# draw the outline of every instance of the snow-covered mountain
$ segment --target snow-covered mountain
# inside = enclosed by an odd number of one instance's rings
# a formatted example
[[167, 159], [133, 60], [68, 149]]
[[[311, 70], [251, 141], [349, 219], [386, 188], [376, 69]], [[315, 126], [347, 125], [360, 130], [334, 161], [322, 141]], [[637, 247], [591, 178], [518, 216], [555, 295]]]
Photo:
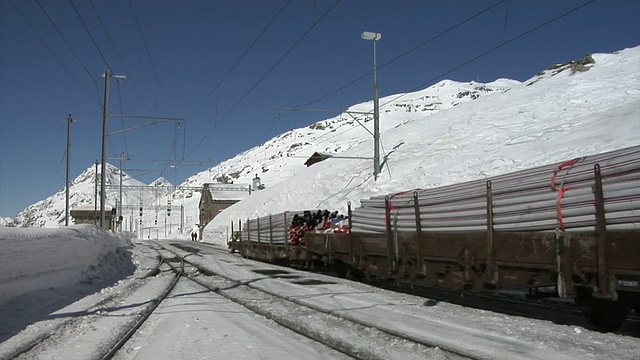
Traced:
[[161, 176], [162, 177], [160, 177], [148, 185], [158, 187], [173, 186], [167, 179]]
[[[566, 64], [558, 64], [540, 72], [525, 82], [503, 79], [485, 84], [473, 82], [463, 83], [446, 80], [420, 91], [380, 98], [381, 161], [383, 169], [377, 182], [372, 179], [372, 160], [356, 158], [372, 157], [373, 143], [371, 133], [373, 129], [372, 113], [372, 102], [356, 104], [340, 115], [281, 134], [218, 165], [189, 177], [180, 186], [199, 187], [206, 183], [251, 184], [256, 174], [266, 187], [224, 211], [208, 226], [207, 232], [221, 231], [230, 221], [291, 210], [319, 207], [344, 211], [348, 200], [356, 207], [361, 199], [377, 194], [437, 186], [480, 178], [582, 156], [640, 144], [640, 46], [610, 54], [594, 54]], [[144, 222], [158, 224], [159, 209], [170, 197], [183, 208], [184, 228], [197, 223], [199, 193], [188, 190], [152, 195], [126, 193], [125, 223], [138, 223], [137, 204], [142, 199], [147, 217], [155, 211], [155, 220], [145, 218]], [[16, 225], [57, 227], [64, 223], [64, 188], [56, 194], [25, 209], [16, 219]], [[93, 203], [93, 166], [77, 178], [71, 188], [72, 204]], [[308, 168], [303, 164], [315, 152], [337, 155]], [[117, 168], [109, 166], [108, 184], [118, 184]], [[160, 177], [150, 185], [158, 189], [171, 185]], [[108, 199], [115, 199], [116, 190], [109, 190]], [[87, 186], [74, 186], [78, 180]]]
[[0, 226], [7, 226], [7, 225], [12, 223], [13, 219], [8, 217], [0, 217]]
[[[66, 191], [64, 187], [55, 194], [28, 207], [17, 215], [10, 225], [20, 227], [39, 227], [56, 228], [64, 225], [65, 221], [64, 217], [66, 202]], [[94, 166], [90, 166], [71, 182], [69, 190], [70, 195], [69, 198], [70, 209], [85, 207], [93, 207], [96, 188], [96, 176], [97, 174], [97, 189], [99, 193], [100, 185], [100, 168], [97, 173]], [[107, 205], [109, 207], [115, 206], [115, 200], [118, 194], [118, 190], [114, 187], [120, 183], [119, 169], [110, 164], [106, 164], [106, 174], [105, 178]], [[144, 186], [148, 185], [132, 178], [123, 171], [123, 185]], [[70, 223], [74, 222], [70, 217]]]

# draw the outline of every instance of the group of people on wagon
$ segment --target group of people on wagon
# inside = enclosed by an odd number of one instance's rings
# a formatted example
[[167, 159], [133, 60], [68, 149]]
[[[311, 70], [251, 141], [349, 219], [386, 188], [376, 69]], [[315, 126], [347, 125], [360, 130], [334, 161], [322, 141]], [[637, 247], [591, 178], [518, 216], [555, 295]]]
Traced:
[[289, 239], [292, 245], [305, 245], [304, 234], [309, 231], [324, 232], [332, 232], [339, 233], [348, 232], [348, 225], [345, 224], [347, 217], [341, 214], [337, 211], [331, 212], [327, 210], [318, 210], [314, 212], [307, 210], [303, 212], [302, 216], [295, 214], [291, 224], [289, 227]]

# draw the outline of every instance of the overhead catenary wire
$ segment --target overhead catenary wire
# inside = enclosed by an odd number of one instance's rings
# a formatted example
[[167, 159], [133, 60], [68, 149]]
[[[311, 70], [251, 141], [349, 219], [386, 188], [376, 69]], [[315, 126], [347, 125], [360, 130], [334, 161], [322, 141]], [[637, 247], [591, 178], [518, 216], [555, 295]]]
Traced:
[[[478, 12], [432, 37], [426, 40], [386, 62], [378, 66], [378, 69], [381, 69], [408, 55], [413, 52], [435, 40], [458, 28], [476, 18], [484, 14], [503, 3], [507, 2], [507, 0], [502, 0]], [[332, 91], [320, 98], [307, 103], [298, 107], [303, 108], [323, 100], [337, 92], [342, 92], [345, 88], [370, 75], [374, 71], [369, 71], [344, 85]], [[276, 122], [287, 116], [288, 114], [279, 117], [260, 138], [259, 141], [263, 139], [270, 130], [274, 127]], [[354, 128], [349, 128], [342, 133], [352, 130]], [[276, 162], [281, 160], [279, 158], [273, 161]], [[313, 145], [321, 144], [323, 142], [316, 143]], [[387, 104], [385, 102], [381, 107]]]
[[[502, 0], [478, 12], [456, 24], [420, 43], [408, 50], [377, 66], [378, 70], [382, 69], [417, 50], [422, 47], [432, 42], [467, 23], [484, 14], [496, 7], [509, 0]], [[323, 100], [337, 92], [341, 91], [353, 84], [369, 76], [374, 72], [371, 70], [352, 80], [336, 89], [317, 99], [297, 107], [304, 108]]]
[[219, 125], [238, 107], [259, 84], [275, 69], [275, 67], [281, 63], [313, 29], [339, 4], [341, 0], [337, 0], [329, 9], [325, 11], [319, 19], [293, 43], [285, 53], [262, 75], [254, 84], [231, 108], [201, 139], [201, 140], [197, 142], [187, 154], [188, 157], [213, 131]]
[[[74, 74], [60, 57], [56, 53], [52, 48], [37, 30], [24, 14], [12, 0], [10, 2], [16, 10], [20, 16], [26, 23], [28, 26], [40, 40], [54, 57], [61, 65], [65, 70], [79, 85], [91, 98], [94, 95], [89, 91], [86, 88], [78, 78]], [[98, 98], [93, 99], [100, 105], [99, 95]], [[94, 77], [90, 78], [93, 80], [97, 87], [97, 83]]]
[[[500, 44], [440, 74], [396, 97], [380, 105], [381, 108], [407, 95], [412, 92], [425, 87], [429, 84], [474, 61], [496, 50], [535, 31], [572, 13], [596, 1], [597, 0], [591, 0], [586, 3], [580, 5], [553, 18], [535, 27], [520, 34], [509, 40], [504, 41]], [[423, 46], [453, 30], [471, 20], [499, 5], [508, 0], [503, 0], [495, 4], [468, 18], [422, 43], [382, 64], [377, 67], [381, 69], [387, 66]], [[320, 98], [299, 107], [305, 107], [322, 100], [329, 95], [341, 90], [369, 75], [373, 72], [371, 71], [350, 82]]]
[[116, 45], [104, 23], [99, 13], [94, 5], [93, 0], [90, 0], [89, 2], [108, 40], [114, 50], [115, 54], [123, 68], [129, 82], [131, 83], [134, 90], [138, 96], [148, 114], [151, 115], [151, 111], [150, 111], [141, 94], [137, 86], [135, 81], [127, 67]]
[[92, 43], [98, 52], [104, 63], [107, 68], [111, 70], [112, 69], [106, 57], [98, 45], [92, 34], [81, 15], [75, 4], [73, 0], [69, 0], [69, 2], [74, 10], [74, 11], [81, 23], [85, 31], [89, 37]]
[[96, 92], [96, 96], [98, 96], [98, 103], [99, 101], [99, 93], [97, 81], [94, 75], [89, 71], [87, 67], [84, 63], [80, 58], [74, 49], [69, 43], [64, 35], [60, 30], [41, 3], [40, 0], [35, 0], [38, 6], [45, 15], [60, 37], [70, 50], [73, 55], [80, 64], [94, 84]]
[[[277, 13], [273, 16], [269, 22], [255, 38], [252, 42], [244, 51], [240, 56], [212, 89], [205, 98], [193, 111], [187, 118], [187, 121], [194, 116], [197, 111], [204, 105], [212, 94], [217, 90], [219, 91], [219, 87], [224, 81], [238, 65], [247, 54], [255, 45], [269, 28], [270, 28], [275, 21], [282, 13], [289, 4], [290, 4], [291, 0], [287, 0]], [[217, 118], [217, 103], [216, 106], [216, 114], [215, 118]]]
[[[167, 95], [159, 75], [157, 68], [150, 51], [139, 20], [135, 9], [131, 0], [129, 0], [128, 3], [132, 13], [136, 26], [141, 38], [145, 51], [150, 63], [155, 77], [156, 83], [156, 94], [155, 98], [154, 115], [157, 108], [157, 98], [158, 100], [157, 92], [159, 88], [164, 100], [170, 114], [173, 114], [170, 103]], [[168, 150], [173, 153], [175, 150], [175, 141]]]
[[55, 173], [51, 180], [51, 182], [47, 191], [47, 193], [50, 193], [51, 189], [61, 167], [67, 155], [67, 153], [66, 148], [65, 150], [58, 166], [56, 169]]
[[172, 112], [168, 98], [163, 87], [154, 61], [149, 50], [147, 43], [134, 7], [130, 0], [128, 2], [130, 6], [137, 29], [141, 37], [144, 49], [151, 64], [152, 69], [154, 73], [156, 81], [157, 81], [161, 91], [164, 97], [165, 102], [168, 108], [170, 114], [173, 116], [173, 112]]

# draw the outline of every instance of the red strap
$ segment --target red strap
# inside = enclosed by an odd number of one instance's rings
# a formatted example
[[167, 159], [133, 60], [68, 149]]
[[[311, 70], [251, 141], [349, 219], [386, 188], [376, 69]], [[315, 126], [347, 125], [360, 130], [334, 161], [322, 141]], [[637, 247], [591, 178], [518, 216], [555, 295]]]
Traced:
[[562, 187], [559, 192], [557, 200], [557, 218], [560, 230], [565, 232], [565, 227], [563, 222], [562, 213], [562, 199], [565, 193], [569, 188]]
[[555, 181], [557, 177], [559, 171], [566, 167], [572, 166], [580, 160], [580, 158], [577, 158], [570, 160], [563, 163], [557, 167], [553, 174], [551, 181], [551, 187], [553, 191], [557, 191]]
[[399, 195], [408, 194], [406, 193], [411, 193], [415, 190], [408, 190], [410, 191], [406, 191], [393, 194], [389, 199], [389, 210], [399, 209], [399, 207], [397, 206], [392, 205], [392, 202], [391, 202], [393, 198]]
[[[390, 196], [389, 199], [388, 211], [395, 210], [399, 209], [399, 207], [394, 205], [392, 205], [392, 199], [396, 196], [409, 193], [411, 193], [415, 190], [411, 190], [407, 191], [396, 193]], [[385, 225], [388, 229], [389, 225], [389, 224], [385, 215]]]

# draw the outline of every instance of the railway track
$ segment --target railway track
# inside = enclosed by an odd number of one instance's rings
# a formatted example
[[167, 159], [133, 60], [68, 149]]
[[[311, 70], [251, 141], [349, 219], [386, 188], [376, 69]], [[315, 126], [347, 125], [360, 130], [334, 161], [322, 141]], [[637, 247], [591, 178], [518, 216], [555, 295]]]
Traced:
[[[541, 299], [531, 299], [524, 293], [512, 294], [465, 292], [456, 291], [444, 288], [431, 287], [373, 278], [366, 280], [360, 279], [356, 280], [372, 286], [388, 290], [401, 292], [426, 298], [425, 303], [436, 301], [444, 301], [464, 306], [505, 314], [549, 321], [558, 324], [576, 326], [588, 329], [592, 327], [585, 318], [581, 310], [576, 308], [573, 303], [549, 297]], [[621, 335], [640, 337], [640, 317], [632, 311], [622, 326], [613, 333]], [[227, 254], [228, 249], [203, 243], [199, 243], [195, 246], [181, 245], [181, 248], [192, 251], [200, 251], [205, 248], [207, 252]], [[343, 277], [332, 271], [319, 271], [319, 273], [338, 278]]]
[[[379, 360], [400, 357], [406, 359], [429, 357], [439, 359], [489, 359], [481, 354], [473, 354], [466, 350], [453, 348], [447, 349], [435, 346], [389, 330], [375, 327], [368, 324], [336, 315], [329, 310], [293, 301], [281, 294], [252, 286], [250, 281], [240, 281], [214, 272], [182, 257], [186, 266], [197, 270], [198, 276], [188, 276], [190, 280], [230, 301], [240, 305], [251, 311], [303, 336], [325, 345], [351, 358]], [[387, 344], [373, 344], [367, 340], [373, 336], [385, 338], [394, 345], [391, 350]], [[268, 276], [284, 275], [264, 268], [263, 275]], [[219, 249], [211, 248], [212, 252], [219, 252]], [[181, 256], [176, 252], [172, 252], [176, 257]], [[327, 333], [327, 329], [334, 330]], [[191, 247], [187, 245], [181, 248]]]
[[[205, 268], [186, 260], [191, 254], [181, 255], [153, 246], [158, 255], [157, 266], [150, 270], [144, 280], [147, 282], [162, 279], [163, 284], [159, 286], [155, 283], [155, 295], [134, 311], [127, 313], [126, 320], [118, 322], [117, 327], [104, 326], [101, 330], [104, 334], [103, 340], [107, 345], [84, 342], [81, 335], [67, 344], [69, 329], [87, 329], [87, 323], [94, 321], [96, 316], [110, 317], [108, 308], [114, 308], [114, 303], [122, 303], [126, 301], [115, 295], [97, 304], [82, 314], [76, 314], [70, 320], [58, 323], [57, 326], [48, 328], [47, 335], [36, 339], [8, 356], [0, 356], [3, 359], [23, 359], [40, 358], [45, 354], [44, 358], [97, 359], [126, 359], [131, 357], [126, 350], [128, 343], [153, 315], [155, 310], [166, 302], [168, 297], [181, 296], [173, 291], [180, 283], [193, 282], [204, 288], [210, 293], [219, 295], [229, 301], [242, 306], [248, 310], [302, 336], [332, 349], [339, 355], [330, 358], [386, 359], [400, 356], [405, 359], [420, 359], [425, 357], [437, 359], [483, 359], [487, 357], [464, 356], [407, 341], [400, 337], [395, 337], [357, 323], [292, 302], [277, 296], [251, 287], [247, 284], [216, 275]], [[395, 344], [392, 348], [382, 344], [373, 346], [369, 340], [372, 336], [377, 337], [384, 336]], [[83, 350], [77, 350], [78, 343], [82, 343]], [[135, 286], [131, 286], [131, 290], [135, 291]], [[306, 319], [302, 323], [297, 319]], [[99, 326], [95, 325], [93, 331]]]
[[[11, 344], [12, 339], [7, 340], [5, 345], [13, 349], [11, 352], [0, 351], [0, 359], [24, 359], [38, 357], [33, 355], [40, 353], [45, 349], [49, 349], [53, 346], [59, 346], [61, 334], [70, 329], [79, 329], [84, 327], [94, 319], [105, 316], [111, 310], [116, 309], [118, 304], [126, 297], [141, 290], [146, 287], [154, 286], [165, 287], [161, 283], [163, 279], [155, 279], [150, 282], [133, 281], [122, 286], [112, 289], [106, 297], [102, 296], [96, 301], [90, 296], [77, 305], [77, 311], [55, 314], [52, 318], [37, 326], [26, 339], [22, 339], [20, 344]], [[148, 278], [153, 279], [158, 273], [163, 261], [159, 258], [156, 266], [140, 279]], [[148, 306], [142, 305], [140, 310], [143, 314]], [[126, 327], [130, 324], [126, 320], [122, 322], [122, 326]], [[137, 313], [132, 313], [132, 317], [136, 317]], [[95, 356], [96, 352], [90, 354]], [[89, 348], [92, 344], [87, 344]], [[97, 352], [102, 351], [98, 348]]]
[[[548, 321], [558, 324], [576, 326], [589, 329], [593, 327], [585, 318], [583, 312], [571, 302], [551, 297], [538, 299], [529, 299], [525, 293], [518, 294], [480, 293], [455, 291], [448, 289], [429, 287], [423, 287], [413, 284], [389, 282], [382, 280], [363, 281], [370, 285], [393, 291], [397, 291], [427, 298], [431, 300], [444, 301], [460, 305], [504, 314]], [[633, 312], [626, 318], [622, 326], [612, 333], [628, 336], [640, 337], [640, 317]]]
[[[370, 355], [364, 356], [359, 352], [353, 354], [360, 358], [387, 358], [395, 356], [380, 356], [388, 343], [404, 343], [431, 349], [436, 348], [458, 357], [476, 359], [554, 358], [558, 359], [574, 357], [539, 348], [527, 343], [484, 332], [478, 329], [465, 329], [462, 324], [434, 322], [428, 315], [418, 314], [403, 308], [406, 304], [389, 303], [385, 294], [375, 290], [360, 291], [371, 287], [351, 284], [346, 291], [339, 278], [333, 283], [325, 276], [291, 270], [245, 259], [229, 254], [227, 250], [214, 246], [197, 243], [174, 242], [162, 245], [183, 256], [187, 256], [190, 263], [201, 268], [205, 278], [224, 278], [224, 284], [218, 290], [231, 299], [250, 307], [252, 311], [260, 312], [285, 326], [290, 326], [314, 336], [312, 329], [304, 329], [305, 323], [294, 322], [290, 319], [305, 318], [311, 311], [325, 318], [331, 317], [336, 323], [329, 328], [344, 328], [345, 324], [349, 327], [375, 330], [379, 337], [391, 339], [381, 348], [377, 349], [369, 342], [360, 338], [354, 340], [354, 344], [367, 344], [364, 351], [370, 351]], [[389, 319], [375, 319], [386, 312], [393, 314]], [[270, 309], [273, 303], [284, 304], [277, 310]], [[459, 342], [460, 337], [468, 338], [469, 342]], [[351, 330], [347, 335], [355, 334], [358, 330]], [[247, 303], [246, 298], [259, 300]], [[344, 333], [339, 340], [345, 343]], [[359, 290], [352, 290], [350, 286], [354, 286]], [[308, 285], [314, 289], [304, 288]]]
[[[160, 296], [152, 301], [152, 305], [146, 309], [144, 313], [139, 318], [106, 354], [101, 358], [104, 360], [111, 359], [126, 343], [150, 316], [163, 300], [164, 301], [174, 288], [182, 276], [185, 275], [185, 263], [183, 259], [176, 257], [167, 257], [163, 255], [161, 250], [157, 248], [154, 249], [158, 252], [158, 264], [147, 276], [153, 276], [158, 275], [161, 271], [161, 267], [164, 263], [173, 269], [175, 274], [173, 279]], [[178, 262], [180, 264], [178, 267], [174, 266], [174, 262]]]
[[[167, 296], [174, 299], [184, 296], [172, 289], [180, 284], [195, 283], [208, 297], [209, 301], [219, 302], [220, 297], [297, 334], [297, 336], [333, 349], [336, 358], [377, 359], [399, 358], [470, 359], [511, 359], [576, 358], [509, 338], [472, 329], [465, 329], [455, 324], [435, 323], [404, 309], [405, 304], [392, 304], [377, 291], [364, 290], [356, 285], [344, 287], [337, 278], [334, 283], [326, 276], [320, 277], [252, 261], [229, 254], [227, 249], [200, 243], [176, 242], [157, 243], [148, 242], [157, 254], [157, 263], [139, 283], [130, 284], [127, 302], [131, 303], [132, 294], [144, 287], [143, 283], [154, 288], [154, 297], [137, 302], [135, 307], [121, 305], [125, 300], [115, 294], [69, 320], [60, 322], [47, 330], [48, 336], [35, 340], [8, 357], [0, 353], [0, 358], [15, 359], [37, 358], [38, 354], [61, 353], [67, 358], [116, 359], [131, 359], [140, 327], [144, 328], [156, 309], [165, 303]], [[111, 323], [111, 328], [94, 323], [91, 330], [105, 332], [105, 344], [95, 344], [91, 352], [68, 353], [70, 348], [77, 352], [79, 343], [84, 349], [93, 347], [80, 336], [71, 344], [61, 344], [57, 332], [69, 333], [69, 329], [86, 329], [88, 324], [101, 318], [119, 319], [116, 323]], [[384, 312], [393, 313], [393, 321], [385, 321]], [[467, 337], [472, 340], [468, 343], [459, 341], [459, 337]], [[373, 306], [367, 302], [372, 300], [377, 301]], [[381, 320], [375, 318], [375, 314], [380, 314]], [[127, 312], [117, 313], [129, 307]]]

